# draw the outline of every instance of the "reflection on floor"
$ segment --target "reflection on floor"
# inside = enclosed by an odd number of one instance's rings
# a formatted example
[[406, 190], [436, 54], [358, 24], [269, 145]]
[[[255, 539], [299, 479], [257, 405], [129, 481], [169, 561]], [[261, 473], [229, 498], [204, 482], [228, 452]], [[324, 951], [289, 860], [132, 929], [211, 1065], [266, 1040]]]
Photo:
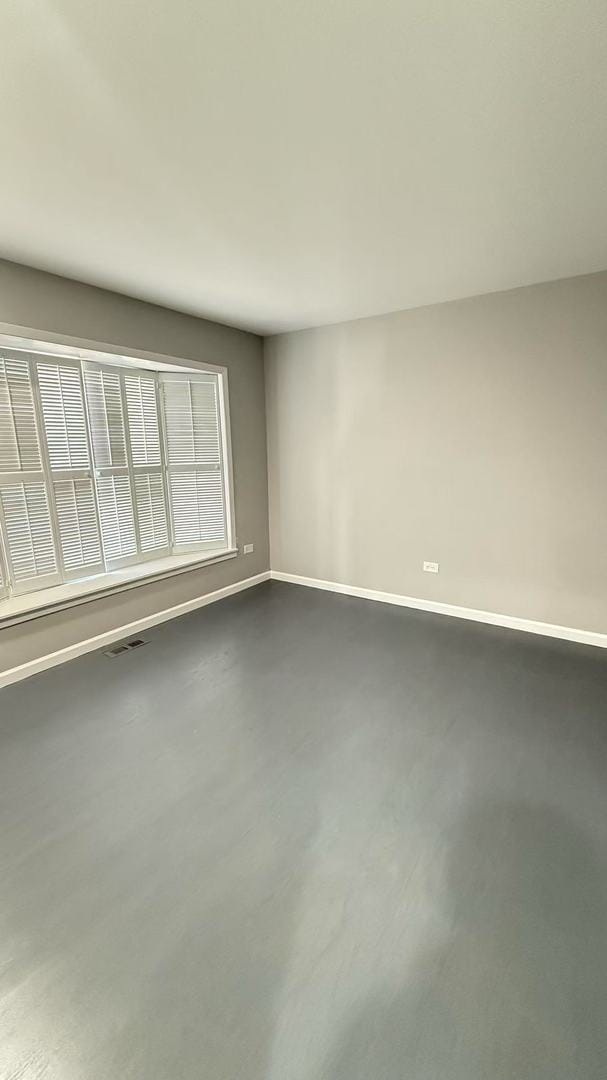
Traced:
[[30, 1080], [438, 1080], [598, 1080], [607, 1074], [607, 666], [603, 651], [273, 582], [147, 632], [148, 646], [112, 659], [95, 653], [0, 692], [0, 859], [1, 863], [0, 1076]]

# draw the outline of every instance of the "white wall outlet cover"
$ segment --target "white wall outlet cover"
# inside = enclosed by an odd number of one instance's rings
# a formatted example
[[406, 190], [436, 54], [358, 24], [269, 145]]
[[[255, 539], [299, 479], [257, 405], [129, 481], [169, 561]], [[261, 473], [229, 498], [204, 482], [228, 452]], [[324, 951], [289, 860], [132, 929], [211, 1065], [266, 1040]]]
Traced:
[[254, 552], [254, 544], [250, 543], [251, 544], [245, 544], [243, 548], [243, 553], [246, 554], [250, 554]]
[[423, 572], [438, 573], [439, 571], [439, 562], [425, 561], [423, 563]]

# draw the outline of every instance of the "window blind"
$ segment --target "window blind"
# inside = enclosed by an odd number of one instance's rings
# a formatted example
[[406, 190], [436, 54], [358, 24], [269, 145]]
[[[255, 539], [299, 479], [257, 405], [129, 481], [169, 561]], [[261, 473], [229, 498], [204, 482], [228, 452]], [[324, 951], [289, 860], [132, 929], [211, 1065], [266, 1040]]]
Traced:
[[223, 418], [219, 376], [209, 373], [158, 372], [11, 350], [0, 350], [0, 596], [43, 588], [177, 552], [228, 546], [227, 494], [223, 444]]
[[142, 553], [150, 556], [169, 549], [169, 539], [167, 500], [162, 454], [157, 382], [155, 378], [147, 374], [124, 373], [124, 387], [129, 433], [129, 441], [133, 473], [139, 548]]
[[93, 489], [89, 479], [60, 480], [53, 484], [61, 548], [64, 566], [67, 571], [76, 571], [85, 568], [97, 567], [101, 565], [101, 551], [99, 531]]
[[161, 474], [151, 473], [143, 473], [135, 476], [135, 489], [140, 540], [142, 551], [148, 553], [168, 548], [168, 528], [163, 478]]
[[6, 562], [5, 571], [16, 593], [59, 583], [61, 579], [51, 519], [51, 512], [42, 462], [30, 360], [22, 355], [0, 355], [0, 525]]
[[127, 466], [126, 445], [119, 371], [104, 371], [98, 368], [86, 367], [84, 374], [88, 411], [95, 465], [97, 469]]
[[84, 372], [88, 414], [95, 468], [95, 478], [104, 554], [108, 567], [114, 568], [133, 560], [137, 554], [137, 547], [131, 477], [129, 472], [126, 429], [121, 374], [119, 370], [87, 366]]
[[183, 549], [198, 545], [216, 546], [227, 542], [227, 521], [219, 404], [217, 380], [212, 377], [186, 378], [168, 374], [162, 376], [167, 450], [167, 469], [173, 527], [173, 541], [176, 548]]
[[96, 481], [103, 536], [103, 545], [108, 565], [117, 566], [122, 560], [129, 559], [136, 555], [137, 549], [130, 479], [128, 474], [100, 475]]
[[17, 471], [40, 470], [41, 464], [29, 364], [27, 360], [20, 357], [13, 358], [0, 356], [0, 472]]
[[96, 471], [96, 482], [104, 550], [107, 562], [113, 567], [144, 558], [156, 557], [169, 552], [168, 522], [165, 495], [157, 398], [157, 381], [153, 375], [141, 375], [120, 370], [86, 366], [85, 383], [92, 444]]
[[135, 466], [152, 465], [160, 466], [161, 462], [160, 437], [156, 388], [156, 381], [152, 376], [143, 375], [125, 374], [124, 378], [132, 458]]
[[80, 372], [76, 365], [70, 366], [38, 362], [37, 371], [46, 441], [51, 471], [57, 472], [73, 469], [87, 469], [90, 464]]
[[46, 453], [51, 505], [56, 521], [56, 535], [64, 579], [72, 579], [103, 570], [100, 530], [94, 491], [80, 364], [38, 360], [35, 366], [39, 392], [42, 423]]
[[60, 581], [57, 572], [57, 562], [47, 495], [43, 481], [31, 480], [17, 483], [3, 483], [0, 492], [4, 530], [11, 578], [17, 587], [15, 591], [23, 591], [35, 581], [38, 588]]

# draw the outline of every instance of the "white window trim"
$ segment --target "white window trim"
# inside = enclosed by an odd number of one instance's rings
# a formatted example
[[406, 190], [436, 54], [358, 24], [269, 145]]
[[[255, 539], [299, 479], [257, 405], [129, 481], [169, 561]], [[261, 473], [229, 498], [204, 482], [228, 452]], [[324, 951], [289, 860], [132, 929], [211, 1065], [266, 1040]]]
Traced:
[[166, 371], [205, 371], [227, 375], [227, 368], [196, 358], [175, 357], [169, 354], [152, 352], [124, 347], [109, 343], [104, 343], [90, 339], [77, 338], [31, 328], [0, 322], [0, 346], [19, 351], [42, 353], [51, 357], [122, 365], [131, 361], [136, 368]]
[[[227, 545], [221, 549], [198, 550], [143, 561], [93, 577], [9, 597], [0, 589], [0, 628], [91, 601], [95, 598], [137, 587], [150, 582], [235, 557], [238, 553], [235, 531], [234, 488], [228, 374], [228, 368], [204, 361], [127, 348], [95, 340], [78, 338], [0, 321], [0, 347], [20, 352], [85, 363], [91, 361], [96, 364], [164, 372], [180, 372], [184, 375], [207, 373], [219, 375], [218, 385], [222, 418], [221, 432], [225, 499]], [[1, 548], [0, 556], [5, 574], [7, 568]]]
[[15, 595], [3, 601], [0, 610], [0, 629], [83, 604], [103, 597], [135, 588], [203, 567], [235, 558], [238, 554], [236, 547], [195, 554], [174, 555], [123, 567], [104, 574], [79, 581], [69, 582], [26, 594]]
[[4, 545], [2, 533], [0, 529], [0, 601], [3, 601], [8, 595], [8, 566], [6, 556], [4, 550]]

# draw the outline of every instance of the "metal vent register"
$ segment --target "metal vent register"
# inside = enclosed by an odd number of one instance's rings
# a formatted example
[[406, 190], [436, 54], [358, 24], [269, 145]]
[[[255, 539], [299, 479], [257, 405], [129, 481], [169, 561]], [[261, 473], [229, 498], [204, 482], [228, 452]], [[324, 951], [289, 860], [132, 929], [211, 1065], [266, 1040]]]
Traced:
[[141, 638], [136, 638], [127, 642], [118, 644], [103, 653], [105, 655], [112, 658], [147, 644], [145, 640]]

